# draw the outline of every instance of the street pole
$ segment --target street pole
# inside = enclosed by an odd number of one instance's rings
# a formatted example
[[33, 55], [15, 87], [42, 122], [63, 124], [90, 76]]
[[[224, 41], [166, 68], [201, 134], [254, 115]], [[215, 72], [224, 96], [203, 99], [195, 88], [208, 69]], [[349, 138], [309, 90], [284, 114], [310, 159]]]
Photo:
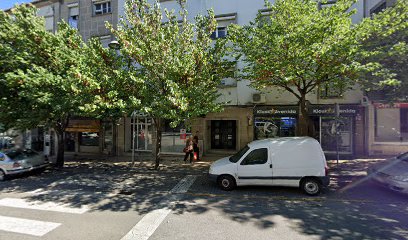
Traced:
[[134, 165], [135, 159], [135, 133], [136, 135], [135, 126], [136, 128], [137, 124], [135, 124], [135, 121], [136, 111], [133, 111], [131, 116], [133, 120], [133, 129], [132, 146], [132, 160], [131, 167], [135, 166]]

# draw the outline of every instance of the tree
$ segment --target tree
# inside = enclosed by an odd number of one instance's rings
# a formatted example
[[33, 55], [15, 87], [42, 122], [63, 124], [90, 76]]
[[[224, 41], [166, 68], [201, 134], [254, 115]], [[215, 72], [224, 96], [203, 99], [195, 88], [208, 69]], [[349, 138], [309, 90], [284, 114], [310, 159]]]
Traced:
[[195, 16], [195, 23], [187, 22], [187, 14], [183, 1], [180, 13], [181, 21], [179, 21], [175, 13], [165, 10], [165, 18], [158, 2], [152, 5], [145, 0], [128, 0], [125, 5], [126, 19], [121, 19], [121, 26], [116, 30], [111, 27], [111, 30], [118, 40], [121, 46], [121, 54], [132, 61], [129, 71], [133, 78], [141, 78], [143, 82], [140, 86], [139, 96], [141, 105], [140, 110], [153, 118], [156, 131], [156, 146], [155, 150], [156, 168], [158, 168], [160, 161], [161, 139], [161, 130], [164, 120], [170, 120], [173, 126], [192, 118], [204, 115], [212, 111], [219, 111], [223, 106], [215, 101], [218, 97], [217, 88], [220, 84], [220, 80], [226, 76], [226, 69], [231, 67], [230, 63], [224, 58], [227, 48], [224, 40], [215, 42], [210, 38], [211, 32], [215, 30], [216, 24], [213, 12], [209, 11], [207, 16]]
[[64, 23], [59, 24], [59, 28], [56, 35], [45, 30], [44, 19], [36, 16], [36, 8], [32, 6], [18, 6], [9, 13], [0, 10], [0, 56], [0, 86], [1, 92], [0, 111], [0, 120], [7, 128], [12, 127], [19, 129], [30, 129], [42, 125], [51, 126], [56, 132], [58, 140], [57, 166], [64, 166], [64, 132], [71, 116], [81, 116], [95, 103], [94, 92], [98, 89], [98, 85], [90, 78], [82, 78], [79, 71], [84, 43], [76, 31]]
[[396, 101], [408, 101], [408, 70], [406, 66], [408, 66], [408, 23], [405, 23], [391, 35], [386, 36], [379, 34], [375, 34], [365, 41], [364, 45], [365, 55], [365, 64], [371, 67], [370, 71], [365, 72], [364, 78], [366, 79], [364, 86], [366, 89], [369, 96], [376, 100], [380, 100], [389, 102]]
[[[350, 9], [357, 0], [340, 0], [329, 6], [323, 6], [314, 0], [276, 0], [272, 6], [267, 0], [265, 4], [269, 11], [267, 16], [259, 12], [254, 22], [242, 27], [235, 25], [231, 27], [230, 32], [231, 39], [235, 44], [237, 51], [241, 53], [245, 64], [243, 71], [243, 77], [251, 80], [251, 86], [260, 89], [271, 87], [282, 89], [291, 93], [298, 99], [299, 108], [298, 135], [312, 135], [307, 108], [307, 96], [321, 86], [328, 85], [332, 88], [346, 89], [356, 85], [363, 70], [368, 70], [369, 66], [363, 62], [364, 51], [363, 42], [375, 33], [388, 35], [398, 26], [406, 22], [406, 14], [397, 14], [408, 10], [405, 1], [398, 2], [396, 6], [373, 18], [365, 18], [361, 23], [352, 24], [351, 17], [356, 11]], [[328, 1], [322, 1], [323, 5]]]
[[[85, 105], [82, 110], [87, 113], [87, 116], [111, 122], [113, 126], [118, 119], [130, 113], [135, 109], [140, 108], [140, 102], [138, 98], [139, 92], [143, 83], [142, 79], [130, 74], [129, 69], [131, 60], [122, 55], [118, 55], [113, 49], [103, 47], [97, 38], [93, 38], [88, 41], [87, 45], [83, 45], [83, 50], [79, 72], [82, 79], [90, 82], [94, 82], [96, 86], [93, 89], [93, 100]], [[114, 126], [114, 132], [112, 146], [113, 144], [112, 155], [116, 154], [116, 131]]]

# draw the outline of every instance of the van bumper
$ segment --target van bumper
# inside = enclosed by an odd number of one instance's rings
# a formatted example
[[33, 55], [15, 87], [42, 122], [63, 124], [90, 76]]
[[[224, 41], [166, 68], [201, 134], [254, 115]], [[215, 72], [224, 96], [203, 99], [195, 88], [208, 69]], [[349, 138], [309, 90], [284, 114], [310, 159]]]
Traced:
[[328, 176], [322, 176], [324, 177], [319, 177], [321, 181], [323, 187], [325, 187], [325, 188], [329, 186], [330, 181], [330, 177]]
[[219, 175], [214, 174], [210, 174], [209, 172], [208, 177], [208, 179], [213, 182], [216, 182]]

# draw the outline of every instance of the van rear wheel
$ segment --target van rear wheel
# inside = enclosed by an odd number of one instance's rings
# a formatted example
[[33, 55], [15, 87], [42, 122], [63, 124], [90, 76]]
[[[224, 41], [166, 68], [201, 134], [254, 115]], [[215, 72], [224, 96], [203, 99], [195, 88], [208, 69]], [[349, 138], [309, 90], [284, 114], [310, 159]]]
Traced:
[[235, 179], [231, 176], [227, 175], [223, 175], [218, 178], [218, 184], [221, 189], [227, 191], [229, 191], [235, 188], [236, 182], [235, 184]]
[[317, 195], [321, 192], [322, 186], [319, 180], [318, 180], [314, 178], [307, 178], [301, 181], [301, 188], [305, 194], [312, 196], [316, 196]]

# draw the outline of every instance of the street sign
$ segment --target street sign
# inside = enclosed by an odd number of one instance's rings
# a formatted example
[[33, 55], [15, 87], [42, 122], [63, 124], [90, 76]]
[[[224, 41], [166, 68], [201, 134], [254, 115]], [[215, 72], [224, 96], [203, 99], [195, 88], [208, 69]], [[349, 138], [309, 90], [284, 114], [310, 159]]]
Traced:
[[180, 129], [180, 139], [186, 139], [186, 129]]

